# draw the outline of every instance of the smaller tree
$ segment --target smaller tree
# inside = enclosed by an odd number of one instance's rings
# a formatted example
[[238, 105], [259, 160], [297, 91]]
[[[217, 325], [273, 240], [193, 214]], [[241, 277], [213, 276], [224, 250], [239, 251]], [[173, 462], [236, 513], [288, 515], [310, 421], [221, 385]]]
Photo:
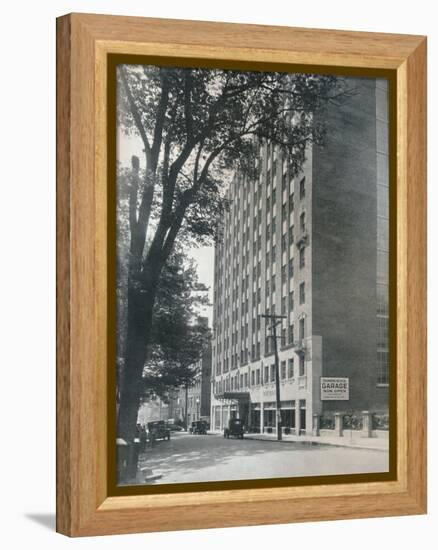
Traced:
[[197, 364], [210, 340], [210, 330], [206, 324], [200, 321], [199, 312], [201, 306], [208, 304], [208, 297], [204, 293], [209, 289], [198, 282], [196, 270], [194, 261], [187, 258], [183, 252], [173, 253], [170, 263], [164, 268], [160, 281], [154, 313], [152, 343], [144, 369], [142, 378], [143, 386], [143, 399], [155, 394], [163, 398], [167, 397], [170, 389], [183, 385], [188, 388], [197, 374]]

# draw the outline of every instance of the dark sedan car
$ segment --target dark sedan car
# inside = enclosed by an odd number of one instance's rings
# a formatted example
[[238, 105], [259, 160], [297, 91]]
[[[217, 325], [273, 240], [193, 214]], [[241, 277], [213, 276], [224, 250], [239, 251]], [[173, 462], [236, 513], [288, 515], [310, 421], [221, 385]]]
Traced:
[[232, 436], [243, 439], [244, 435], [244, 426], [243, 419], [233, 418], [229, 420], [228, 427], [224, 429], [224, 438], [228, 438]]
[[157, 440], [161, 439], [162, 440], [170, 440], [171, 433], [169, 429], [164, 421], [160, 420], [160, 421], [147, 422], [148, 438], [152, 443]]

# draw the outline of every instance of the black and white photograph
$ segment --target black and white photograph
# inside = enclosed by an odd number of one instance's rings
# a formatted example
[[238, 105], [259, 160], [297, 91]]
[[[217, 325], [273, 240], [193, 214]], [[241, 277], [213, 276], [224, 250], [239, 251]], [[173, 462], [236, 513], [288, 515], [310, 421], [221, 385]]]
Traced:
[[150, 64], [118, 64], [116, 74], [116, 361], [116, 423], [117, 483], [121, 486], [174, 484], [387, 473], [390, 468], [390, 378], [389, 282], [389, 81], [382, 78], [247, 69], [161, 66]]

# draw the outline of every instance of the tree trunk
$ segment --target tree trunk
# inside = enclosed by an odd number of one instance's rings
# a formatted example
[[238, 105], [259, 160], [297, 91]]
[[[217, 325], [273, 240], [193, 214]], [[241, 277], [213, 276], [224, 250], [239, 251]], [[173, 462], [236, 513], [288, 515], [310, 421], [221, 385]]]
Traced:
[[188, 427], [188, 383], [186, 383], [185, 386], [185, 424], [186, 430], [187, 432], [189, 428]]
[[[152, 321], [157, 286], [163, 263], [160, 258], [150, 258], [146, 276], [141, 286], [131, 279], [128, 286], [128, 313], [126, 346], [124, 367], [118, 384], [120, 389], [120, 398], [117, 429], [117, 437], [125, 440], [131, 448], [136, 436], [138, 414], [141, 398], [144, 394], [142, 378], [143, 372], [151, 337]], [[137, 456], [129, 465], [126, 475], [129, 481], [136, 477], [137, 465]]]

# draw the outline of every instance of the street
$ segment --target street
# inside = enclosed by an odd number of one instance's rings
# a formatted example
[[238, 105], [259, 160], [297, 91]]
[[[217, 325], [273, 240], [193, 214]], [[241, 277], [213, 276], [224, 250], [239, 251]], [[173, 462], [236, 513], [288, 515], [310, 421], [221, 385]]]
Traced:
[[149, 483], [179, 483], [301, 476], [379, 472], [388, 471], [388, 453], [376, 450], [360, 449], [301, 443], [252, 440], [247, 438], [243, 439], [225, 439], [219, 434], [193, 435], [182, 433], [173, 433], [170, 441], [159, 441], [153, 448], [149, 448], [140, 458], [140, 466], [152, 470], [153, 476], [163, 476]]

